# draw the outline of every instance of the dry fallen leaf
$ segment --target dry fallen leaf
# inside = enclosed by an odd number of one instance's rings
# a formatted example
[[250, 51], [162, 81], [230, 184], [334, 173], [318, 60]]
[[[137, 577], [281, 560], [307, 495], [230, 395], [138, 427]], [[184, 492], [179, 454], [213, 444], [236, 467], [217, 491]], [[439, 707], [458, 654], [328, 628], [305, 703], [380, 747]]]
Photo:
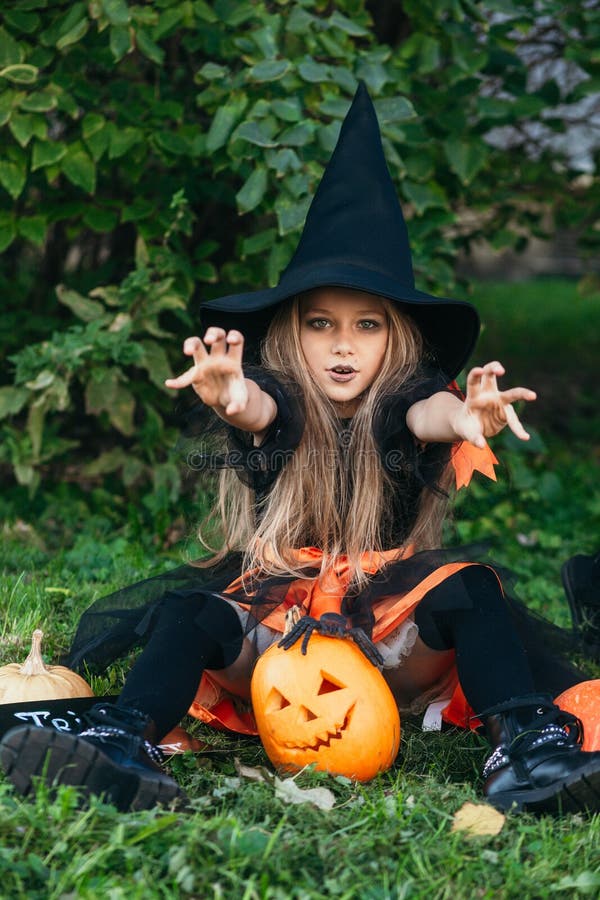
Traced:
[[315, 788], [303, 789], [298, 786], [292, 778], [282, 779], [275, 777], [275, 795], [284, 801], [292, 804], [305, 803], [310, 803], [325, 811], [329, 811], [335, 805], [335, 798], [332, 792], [326, 788], [319, 787]]
[[252, 767], [242, 764], [238, 757], [234, 757], [234, 763], [237, 773], [242, 777], [253, 781], [271, 783], [273, 780], [274, 774], [263, 766], [257, 767]]
[[506, 816], [488, 804], [476, 804], [467, 802], [454, 814], [451, 832], [464, 831], [472, 835], [495, 835], [501, 832]]

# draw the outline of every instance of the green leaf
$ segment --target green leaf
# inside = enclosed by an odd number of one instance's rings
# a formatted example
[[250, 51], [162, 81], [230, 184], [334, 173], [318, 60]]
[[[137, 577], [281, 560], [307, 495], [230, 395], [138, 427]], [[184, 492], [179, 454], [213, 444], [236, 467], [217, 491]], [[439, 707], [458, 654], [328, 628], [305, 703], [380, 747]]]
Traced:
[[165, 389], [164, 382], [167, 378], [171, 377], [172, 371], [171, 366], [166, 351], [162, 345], [154, 341], [148, 340], [142, 340], [141, 345], [143, 352], [143, 356], [141, 364], [148, 372], [151, 380], [158, 388]]
[[80, 319], [86, 322], [90, 322], [98, 319], [105, 314], [105, 310], [102, 304], [98, 302], [85, 297], [73, 290], [69, 289], [63, 285], [56, 286], [56, 294], [59, 301], [66, 306]]
[[69, 46], [78, 42], [84, 37], [88, 30], [90, 23], [86, 16], [75, 24], [69, 31], [64, 34], [57, 40], [56, 45], [57, 50], [62, 50]]
[[10, 246], [17, 234], [15, 222], [13, 214], [0, 211], [0, 252], [2, 252]]
[[213, 23], [218, 21], [218, 17], [212, 8], [206, 0], [193, 0], [192, 4], [195, 15], [202, 21]]
[[258, 122], [251, 121], [242, 123], [236, 130], [235, 137], [246, 141], [256, 146], [273, 148], [277, 146], [278, 142], [271, 137]]
[[187, 155], [190, 148], [188, 142], [178, 134], [170, 131], [162, 131], [153, 135], [153, 140], [160, 148], [173, 155]]
[[16, 30], [29, 34], [33, 33], [39, 28], [41, 21], [40, 16], [35, 13], [23, 12], [19, 10], [3, 11], [4, 20]]
[[284, 76], [290, 70], [290, 62], [287, 60], [266, 60], [257, 64], [249, 69], [247, 75], [249, 80], [259, 83], [276, 81]]
[[211, 62], [207, 62], [199, 70], [198, 75], [207, 80], [221, 80], [228, 76], [230, 71], [228, 67]]
[[31, 441], [33, 458], [35, 462], [39, 461], [43, 438], [44, 424], [46, 412], [46, 408], [43, 396], [40, 403], [39, 400], [30, 406], [27, 422], [27, 432]]
[[309, 57], [305, 57], [303, 61], [298, 66], [298, 71], [303, 80], [312, 83], [319, 83], [331, 81], [331, 70], [329, 66], [316, 62]]
[[274, 100], [271, 105], [272, 110], [279, 119], [288, 122], [298, 122], [302, 117], [302, 111], [299, 100], [295, 97], [291, 98]]
[[96, 167], [94, 162], [79, 141], [70, 146], [61, 162], [61, 170], [73, 185], [81, 188], [91, 195], [95, 192], [96, 182]]
[[132, 50], [132, 44], [130, 30], [126, 27], [110, 27], [110, 33], [109, 46], [114, 59], [117, 61], [121, 60], [124, 56]]
[[379, 62], [363, 61], [357, 68], [356, 74], [358, 78], [364, 80], [369, 89], [375, 94], [379, 93], [385, 84], [389, 82], [391, 78], [383, 65]]
[[236, 195], [237, 206], [240, 213], [248, 212], [255, 208], [262, 200], [266, 191], [268, 181], [267, 176], [267, 169], [263, 166], [257, 166], [248, 178]]
[[20, 113], [14, 113], [9, 122], [9, 127], [13, 135], [21, 147], [26, 147], [30, 140], [34, 136], [43, 140], [47, 138], [47, 125], [45, 117], [40, 114]]
[[312, 15], [297, 5], [293, 5], [292, 11], [287, 18], [285, 27], [288, 32], [299, 35], [303, 35], [309, 33], [312, 25], [320, 20], [316, 16]]
[[17, 223], [18, 231], [20, 235], [38, 246], [42, 246], [45, 240], [47, 231], [47, 220], [45, 216], [39, 215], [20, 218]]
[[109, 22], [114, 26], [128, 26], [131, 17], [128, 5], [124, 0], [100, 0], [102, 8]]
[[31, 170], [34, 171], [43, 167], [53, 165], [61, 160], [65, 155], [67, 151], [67, 147], [64, 143], [47, 141], [43, 142], [36, 140], [33, 144]]
[[26, 64], [15, 64], [6, 67], [0, 70], [0, 78], [4, 78], [11, 82], [25, 84], [30, 84], [35, 82], [38, 76], [39, 72], [38, 68], [32, 65]]
[[178, 6], [166, 10], [160, 14], [159, 19], [153, 30], [153, 36], [154, 40], [159, 40], [168, 35], [175, 29], [185, 15], [184, 5]]
[[427, 209], [439, 207], [446, 208], [447, 202], [444, 193], [438, 185], [424, 185], [404, 180], [402, 183], [402, 191], [409, 201], [413, 204], [418, 215], [422, 215]]
[[382, 125], [386, 123], [394, 123], [404, 121], [415, 118], [417, 114], [411, 102], [404, 97], [391, 97], [376, 100], [374, 104], [379, 121]]
[[24, 57], [23, 51], [20, 45], [7, 30], [0, 26], [0, 68], [9, 67], [21, 63]]
[[29, 390], [21, 387], [7, 386], [2, 386], [0, 389], [0, 419], [10, 416], [18, 414], [24, 406], [30, 395]]
[[105, 233], [113, 230], [118, 221], [119, 215], [117, 211], [104, 208], [94, 207], [89, 207], [86, 211], [83, 217], [83, 222], [96, 232]]
[[115, 159], [124, 156], [135, 144], [140, 143], [144, 140], [144, 134], [141, 129], [134, 127], [128, 127], [120, 128], [111, 123], [109, 138], [109, 159]]
[[290, 171], [296, 171], [300, 169], [302, 164], [296, 152], [288, 148], [275, 151], [268, 151], [265, 155], [266, 162], [269, 167], [275, 169], [277, 176], [280, 177]]
[[269, 228], [242, 241], [241, 255], [243, 260], [248, 256], [263, 252], [272, 246], [276, 238], [276, 230], [273, 228]]
[[85, 140], [106, 126], [106, 120], [104, 116], [96, 113], [87, 113], [83, 118], [81, 122], [81, 129], [82, 135]]
[[13, 199], [17, 199], [20, 195], [26, 182], [27, 172], [25, 160], [21, 162], [7, 161], [0, 160], [0, 182]]
[[21, 110], [28, 112], [40, 113], [47, 112], [53, 109], [57, 106], [57, 99], [55, 94], [45, 91], [37, 91], [26, 96], [19, 104]]
[[299, 230], [305, 220], [311, 198], [307, 197], [298, 201], [285, 196], [280, 196], [276, 202], [275, 207], [279, 228], [279, 234], [282, 235]]
[[447, 139], [443, 144], [445, 153], [451, 168], [458, 176], [463, 184], [469, 184], [485, 163], [489, 152], [483, 142], [468, 142], [463, 136]]
[[303, 122], [286, 130], [280, 135], [279, 140], [280, 144], [295, 146], [304, 146], [312, 141], [315, 130], [315, 123], [311, 122]]
[[227, 141], [233, 129], [239, 120], [247, 105], [247, 98], [242, 96], [236, 96], [226, 106], [219, 107], [212, 122], [206, 137], [206, 149], [207, 153], [212, 153], [224, 145]]
[[143, 28], [139, 28], [136, 32], [136, 44], [141, 53], [157, 65], [162, 65], [164, 61], [164, 51], [152, 40], [147, 32]]
[[118, 369], [95, 370], [94, 376], [87, 384], [85, 392], [85, 402], [86, 412], [96, 416], [101, 412], [107, 412], [110, 422], [119, 432], [130, 438], [134, 431], [133, 417], [135, 410], [135, 400], [131, 392], [120, 382]]
[[13, 110], [18, 103], [20, 98], [24, 96], [22, 93], [16, 93], [13, 89], [8, 89], [0, 93], [0, 126], [6, 124], [9, 120]]
[[368, 29], [357, 22], [345, 16], [337, 10], [331, 16], [329, 20], [330, 26], [337, 28], [349, 35], [355, 37], [366, 37], [370, 35], [370, 33]]
[[426, 35], [422, 37], [420, 51], [419, 70], [420, 74], [427, 74], [439, 68], [441, 60], [441, 48], [438, 40]]

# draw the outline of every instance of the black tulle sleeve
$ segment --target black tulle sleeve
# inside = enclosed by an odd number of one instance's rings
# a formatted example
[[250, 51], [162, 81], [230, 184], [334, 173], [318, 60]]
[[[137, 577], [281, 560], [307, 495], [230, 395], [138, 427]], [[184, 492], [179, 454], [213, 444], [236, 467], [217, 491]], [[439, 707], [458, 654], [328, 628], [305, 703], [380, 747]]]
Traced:
[[226, 468], [233, 469], [243, 483], [254, 490], [259, 498], [268, 491], [298, 445], [302, 436], [304, 427], [304, 416], [301, 392], [296, 383], [280, 374], [276, 375], [258, 367], [244, 367], [244, 374], [274, 399], [278, 411], [260, 446], [254, 446], [252, 434], [232, 427], [217, 416], [213, 410], [200, 402], [195, 403], [185, 414], [179, 448], [189, 468], [196, 471], [216, 471]]
[[388, 546], [398, 546], [406, 540], [413, 528], [416, 520], [423, 490], [444, 494], [440, 484], [444, 472], [450, 460], [452, 444], [448, 443], [434, 442], [423, 444], [416, 439], [407, 426], [406, 415], [412, 404], [443, 391], [457, 392], [448, 385], [448, 377], [440, 370], [427, 368], [420, 371], [401, 391], [386, 398], [374, 423], [374, 434], [384, 468], [389, 476], [392, 487], [384, 520], [388, 525], [383, 537]]

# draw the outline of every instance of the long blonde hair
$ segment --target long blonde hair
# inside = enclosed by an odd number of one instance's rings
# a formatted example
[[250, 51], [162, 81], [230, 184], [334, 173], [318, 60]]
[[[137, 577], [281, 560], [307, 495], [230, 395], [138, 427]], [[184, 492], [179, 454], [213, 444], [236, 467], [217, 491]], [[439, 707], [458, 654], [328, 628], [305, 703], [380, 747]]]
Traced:
[[[363, 397], [352, 421], [347, 443], [340, 442], [339, 415], [311, 374], [300, 345], [301, 297], [296, 297], [281, 306], [273, 318], [262, 348], [262, 364], [277, 375], [293, 372], [304, 397], [305, 423], [301, 441], [276, 479], [257, 517], [252, 490], [243, 486], [233, 471], [224, 470], [220, 477], [219, 510], [224, 546], [208, 563], [217, 562], [233, 549], [244, 551], [244, 570], [258, 569], [265, 574], [287, 574], [304, 577], [293, 554], [294, 547], [317, 546], [324, 552], [319, 577], [327, 575], [341, 555], [347, 557], [354, 583], [361, 587], [367, 577], [359, 564], [362, 554], [385, 549], [382, 535], [392, 516], [393, 485], [383, 466], [373, 432], [373, 422], [383, 398], [399, 391], [416, 373], [424, 351], [421, 333], [410, 317], [401, 313], [395, 304], [382, 298], [389, 325], [387, 346], [381, 368]], [[444, 494], [423, 490], [415, 523], [407, 542], [420, 549], [439, 545], [447, 498]]]

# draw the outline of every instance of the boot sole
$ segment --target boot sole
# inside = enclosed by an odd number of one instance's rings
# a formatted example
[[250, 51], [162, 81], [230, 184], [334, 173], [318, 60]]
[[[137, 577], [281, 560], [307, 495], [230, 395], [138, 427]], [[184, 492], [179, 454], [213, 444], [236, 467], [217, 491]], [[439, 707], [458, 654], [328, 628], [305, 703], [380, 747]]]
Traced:
[[575, 774], [572, 780], [563, 782], [558, 788], [556, 783], [544, 788], [507, 792], [487, 798], [488, 802], [502, 812], [519, 811], [556, 814], [573, 813], [594, 813], [600, 811], [600, 771], [596, 763]]
[[32, 795], [35, 784], [34, 779], [40, 779], [51, 788], [61, 785], [70, 785], [77, 788], [84, 800], [97, 794], [121, 811], [149, 809], [159, 804], [167, 805], [177, 800], [184, 800], [185, 796], [176, 783], [167, 776], [149, 769], [147, 774], [140, 769], [127, 767], [117, 763], [92, 744], [71, 734], [31, 726], [14, 729], [6, 734], [0, 745], [0, 764], [6, 775], [17, 791], [24, 796]]

